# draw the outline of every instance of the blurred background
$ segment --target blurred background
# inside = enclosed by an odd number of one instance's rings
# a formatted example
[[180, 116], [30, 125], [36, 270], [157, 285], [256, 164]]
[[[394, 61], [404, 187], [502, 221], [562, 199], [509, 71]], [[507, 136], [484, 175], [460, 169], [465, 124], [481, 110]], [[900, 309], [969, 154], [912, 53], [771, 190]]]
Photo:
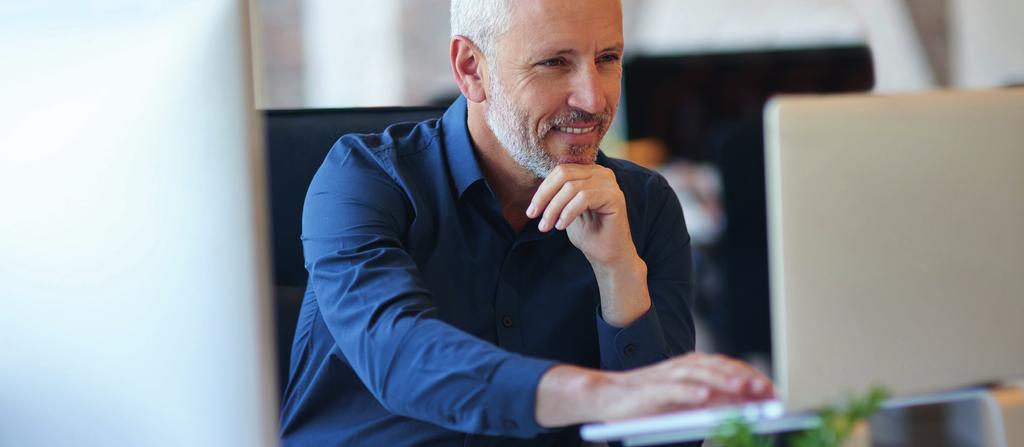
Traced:
[[[605, 152], [662, 171], [679, 194], [693, 243], [698, 282], [694, 305], [698, 315], [698, 349], [743, 357], [767, 371], [771, 365], [761, 111], [766, 100], [776, 93], [909, 92], [947, 88], [988, 88], [1024, 83], [1024, 2], [1017, 0], [657, 0], [624, 0], [626, 51], [623, 97], [616, 124], [602, 145]], [[258, 0], [256, 44], [256, 104], [265, 109], [447, 105], [457, 94], [448, 63], [448, 0]]]

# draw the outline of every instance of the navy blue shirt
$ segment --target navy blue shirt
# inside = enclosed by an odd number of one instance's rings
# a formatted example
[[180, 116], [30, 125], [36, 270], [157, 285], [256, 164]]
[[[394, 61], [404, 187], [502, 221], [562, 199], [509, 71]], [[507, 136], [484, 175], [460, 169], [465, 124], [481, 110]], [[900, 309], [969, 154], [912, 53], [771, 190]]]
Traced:
[[692, 288], [689, 241], [680, 205], [664, 179], [652, 171], [600, 154], [597, 163], [612, 170], [625, 195], [633, 240], [647, 267], [652, 309], [626, 328], [613, 327], [600, 317], [598, 287], [590, 264], [563, 231], [538, 232], [535, 221], [517, 234], [508, 223], [477, 162], [466, 125], [466, 100], [460, 97], [439, 120], [393, 125], [380, 134], [344, 135], [334, 146], [308, 188], [303, 214], [302, 239], [309, 280], [293, 344], [290, 375], [283, 402], [281, 434], [284, 445], [571, 445], [579, 443], [576, 429], [546, 430], [535, 419], [536, 390], [540, 377], [558, 362], [617, 371], [646, 365], [694, 349], [694, 330], [688, 306]]

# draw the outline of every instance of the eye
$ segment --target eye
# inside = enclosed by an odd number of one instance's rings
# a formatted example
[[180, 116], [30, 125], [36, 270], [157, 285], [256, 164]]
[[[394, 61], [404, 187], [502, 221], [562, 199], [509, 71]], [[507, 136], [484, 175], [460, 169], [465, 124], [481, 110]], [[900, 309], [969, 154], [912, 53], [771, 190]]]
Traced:
[[598, 63], [613, 63], [618, 62], [620, 58], [617, 54], [610, 53], [602, 55], [598, 58]]
[[565, 61], [560, 58], [551, 58], [553, 59], [548, 59], [540, 62], [538, 65], [545, 67], [559, 67], [565, 65]]

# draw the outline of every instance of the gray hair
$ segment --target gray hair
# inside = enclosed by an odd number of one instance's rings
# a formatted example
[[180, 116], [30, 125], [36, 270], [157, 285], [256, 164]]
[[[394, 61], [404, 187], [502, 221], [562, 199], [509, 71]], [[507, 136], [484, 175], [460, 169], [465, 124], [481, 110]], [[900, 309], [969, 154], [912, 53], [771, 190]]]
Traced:
[[467, 38], [477, 45], [488, 59], [494, 59], [496, 52], [496, 40], [509, 29], [512, 10], [512, 0], [451, 0], [450, 19], [452, 37], [462, 36]]

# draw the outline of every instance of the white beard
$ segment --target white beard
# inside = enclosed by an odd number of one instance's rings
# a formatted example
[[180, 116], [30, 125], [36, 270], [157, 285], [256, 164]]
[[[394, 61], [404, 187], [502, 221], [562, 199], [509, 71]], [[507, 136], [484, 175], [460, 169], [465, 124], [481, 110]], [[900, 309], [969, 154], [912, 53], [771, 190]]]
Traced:
[[537, 137], [529, 130], [525, 111], [517, 108], [510, 102], [508, 97], [503, 90], [501, 82], [493, 76], [490, 83], [491, 91], [490, 100], [486, 116], [486, 121], [499, 142], [511, 156], [516, 163], [539, 178], [546, 178], [559, 163], [542, 146], [542, 137]]

